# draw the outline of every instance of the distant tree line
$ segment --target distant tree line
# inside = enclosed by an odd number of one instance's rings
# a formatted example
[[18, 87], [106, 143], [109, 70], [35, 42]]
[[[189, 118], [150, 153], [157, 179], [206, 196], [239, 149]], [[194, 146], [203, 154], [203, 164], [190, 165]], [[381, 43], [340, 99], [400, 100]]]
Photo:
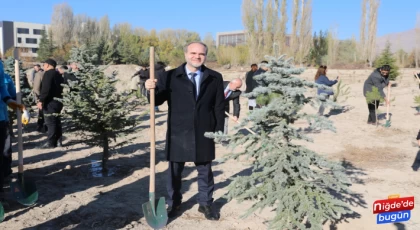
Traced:
[[[43, 33], [40, 43], [40, 47], [38, 51], [38, 61], [44, 60], [49, 57], [53, 58], [59, 63], [64, 63], [69, 59], [70, 51], [73, 47], [79, 47], [83, 45], [95, 48], [97, 56], [96, 64], [132, 64], [147, 65], [149, 61], [149, 47], [154, 45], [157, 55], [157, 59], [167, 64], [177, 65], [183, 62], [183, 45], [191, 41], [202, 40], [197, 32], [178, 29], [179, 30], [169, 29], [163, 30], [158, 33], [154, 30], [148, 31], [142, 28], [135, 28], [128, 23], [115, 24], [111, 29], [109, 17], [106, 15], [98, 20], [85, 15], [74, 15], [71, 6], [65, 3], [54, 5], [51, 23], [51, 26], [48, 31]], [[210, 34], [211, 43], [215, 43]]]

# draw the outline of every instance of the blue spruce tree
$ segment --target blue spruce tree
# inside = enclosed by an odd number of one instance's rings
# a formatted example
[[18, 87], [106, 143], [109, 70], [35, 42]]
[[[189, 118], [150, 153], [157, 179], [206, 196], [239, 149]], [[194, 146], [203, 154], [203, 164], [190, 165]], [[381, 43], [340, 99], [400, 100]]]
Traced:
[[[146, 102], [132, 99], [128, 92], [117, 92], [116, 85], [117, 80], [115, 71], [111, 76], [105, 75], [104, 70], [106, 66], [101, 68], [92, 64], [97, 60], [97, 56], [92, 49], [89, 49], [84, 45], [78, 48], [72, 48], [70, 62], [77, 62], [80, 66], [79, 71], [74, 73], [78, 81], [69, 81], [68, 85], [64, 85], [63, 96], [62, 100], [64, 106], [63, 111], [63, 116], [70, 119], [70, 124], [66, 132], [76, 132], [77, 136], [81, 138], [85, 144], [92, 146], [97, 146], [102, 147], [103, 151], [102, 160], [102, 170], [107, 171], [106, 164], [108, 160], [111, 147], [121, 146], [129, 141], [128, 139], [117, 142], [117, 137], [123, 137], [136, 131], [135, 126], [140, 118], [133, 118], [132, 113], [140, 104]], [[116, 142], [114, 146], [110, 146], [112, 142]]]
[[[296, 141], [313, 141], [308, 137], [304, 135], [304, 129], [298, 128], [293, 124], [298, 120], [308, 120], [310, 127], [335, 131], [331, 121], [322, 116], [301, 112], [305, 105], [309, 104], [314, 106], [321, 101], [330, 106], [340, 107], [331, 101], [325, 101], [324, 95], [314, 97], [308, 97], [307, 88], [323, 88], [327, 87], [300, 79], [297, 75], [302, 73], [305, 69], [293, 67], [292, 60], [282, 56], [276, 58], [267, 56], [269, 71], [255, 77], [260, 86], [244, 96], [251, 97], [266, 96], [267, 100], [264, 106], [251, 112], [243, 121], [241, 125], [249, 125], [257, 134], [247, 134], [243, 132], [234, 132], [242, 127], [237, 126], [230, 136], [219, 133], [205, 133], [207, 137], [215, 139], [216, 142], [229, 141], [229, 145], [234, 153], [227, 155], [223, 160], [245, 158], [250, 159], [252, 167], [252, 173], [248, 176], [239, 176], [232, 179], [226, 196], [229, 201], [235, 199], [239, 201], [249, 200], [253, 201], [253, 205], [242, 217], [246, 217], [259, 209], [274, 207], [276, 214], [270, 222], [270, 229], [307, 229], [321, 229], [326, 220], [339, 220], [343, 214], [353, 213], [345, 202], [337, 198], [332, 194], [350, 194], [349, 188], [350, 182], [345, 173], [344, 167], [338, 162], [331, 162], [310, 149], [296, 143]], [[242, 150], [234, 151], [236, 146], [241, 146]]]

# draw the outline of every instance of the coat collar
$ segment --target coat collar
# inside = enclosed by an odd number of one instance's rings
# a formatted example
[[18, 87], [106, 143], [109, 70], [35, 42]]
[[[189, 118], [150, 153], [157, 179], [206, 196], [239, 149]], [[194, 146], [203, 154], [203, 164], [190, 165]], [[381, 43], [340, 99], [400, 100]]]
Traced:
[[[185, 67], [186, 63], [184, 63], [178, 67], [175, 71], [175, 76], [179, 77], [180, 76], [187, 76], [185, 69]], [[200, 84], [204, 82], [207, 78], [209, 75], [209, 71], [207, 67], [203, 65], [201, 67], [202, 76], [200, 82]]]

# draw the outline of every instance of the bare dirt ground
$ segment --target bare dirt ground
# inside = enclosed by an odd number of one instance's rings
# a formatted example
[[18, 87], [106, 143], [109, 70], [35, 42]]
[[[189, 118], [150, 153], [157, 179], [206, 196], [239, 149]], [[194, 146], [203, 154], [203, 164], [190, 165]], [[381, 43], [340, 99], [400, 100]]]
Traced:
[[[149, 120], [146, 116], [138, 128], [138, 132], [129, 137], [136, 138], [132, 144], [115, 150], [109, 162], [112, 175], [99, 176], [97, 165], [101, 157], [101, 149], [89, 147], [83, 144], [75, 142], [76, 137], [66, 134], [65, 147], [48, 150], [35, 149], [45, 138], [45, 134], [35, 133], [36, 118], [31, 120], [31, 124], [25, 127], [24, 136], [25, 175], [32, 177], [38, 185], [39, 195], [38, 203], [31, 207], [25, 207], [13, 201], [9, 201], [5, 208], [5, 219], [0, 225], [0, 229], [10, 230], [23, 229], [149, 229], [142, 212], [141, 205], [148, 201], [149, 149]], [[330, 119], [334, 122], [337, 132], [307, 133], [314, 139], [314, 143], [304, 143], [309, 147], [332, 160], [343, 162], [353, 182], [351, 189], [356, 193], [348, 202], [356, 213], [336, 225], [325, 224], [324, 229], [356, 230], [363, 229], [380, 229], [415, 230], [420, 229], [420, 212], [418, 208], [413, 209], [410, 221], [397, 224], [376, 225], [376, 215], [372, 215], [372, 205], [375, 200], [385, 199], [391, 194], [399, 194], [403, 196], [416, 196], [415, 207], [419, 207], [420, 182], [419, 163], [413, 165], [417, 155], [420, 161], [419, 147], [412, 145], [419, 129], [418, 121], [420, 117], [415, 115], [413, 96], [420, 94], [419, 86], [412, 76], [412, 69], [402, 69], [402, 78], [395, 82], [399, 84], [391, 89], [395, 99], [390, 110], [392, 114], [392, 126], [388, 128], [370, 126], [366, 124], [368, 111], [362, 93], [363, 83], [372, 70], [365, 70], [329, 70], [328, 77], [335, 78], [338, 74], [351, 89], [350, 97], [343, 104], [349, 106], [350, 110], [342, 114], [331, 113]], [[267, 229], [266, 221], [274, 215], [268, 210], [258, 212], [245, 219], [240, 218], [250, 203], [227, 202], [224, 196], [230, 177], [249, 173], [249, 161], [229, 162], [223, 163], [215, 163], [213, 168], [216, 186], [214, 197], [216, 209], [221, 212], [221, 219], [216, 222], [207, 221], [197, 210], [196, 197], [197, 193], [196, 172], [193, 164], [188, 163], [185, 169], [182, 189], [184, 197], [183, 214], [179, 217], [170, 221], [165, 229], [181, 230], [188, 229], [224, 229], [228, 230]], [[166, 105], [162, 105], [156, 119], [157, 159], [156, 192], [157, 196], [166, 196], [165, 184], [167, 163], [164, 156], [164, 141], [166, 130]], [[133, 73], [135, 66], [113, 66], [112, 69], [118, 69], [121, 75], [121, 87], [127, 86], [128, 80]], [[236, 77], [244, 77], [245, 70], [221, 70], [226, 80]], [[217, 145], [217, 159], [230, 152], [224, 146]], [[309, 68], [301, 77], [312, 81], [315, 70]], [[247, 99], [241, 97], [242, 117], [248, 112]], [[13, 147], [14, 151], [14, 175], [17, 171], [17, 147], [15, 142]], [[304, 108], [309, 112], [317, 112], [312, 108]], [[385, 106], [380, 106], [381, 113], [385, 112]], [[230, 122], [228, 126], [233, 127], [236, 123]], [[148, 108], [139, 108], [139, 113]]]

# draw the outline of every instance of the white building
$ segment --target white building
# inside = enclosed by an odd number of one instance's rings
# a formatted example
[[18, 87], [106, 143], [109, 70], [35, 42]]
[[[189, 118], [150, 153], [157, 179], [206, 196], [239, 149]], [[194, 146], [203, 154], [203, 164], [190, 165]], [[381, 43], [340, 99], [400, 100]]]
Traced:
[[0, 21], [0, 53], [3, 54], [11, 48], [16, 47], [20, 48], [21, 54], [22, 56], [31, 57], [37, 57], [37, 53], [42, 35], [43, 29], [48, 31], [49, 25], [45, 24], [32, 23], [22, 22]]
[[[237, 30], [239, 31], [221, 32], [216, 33], [216, 46], [219, 47], [220, 45], [225, 46], [232, 46], [241, 45], [246, 43], [246, 31], [242, 30]], [[289, 46], [290, 39], [290, 35], [286, 35], [286, 46]]]

